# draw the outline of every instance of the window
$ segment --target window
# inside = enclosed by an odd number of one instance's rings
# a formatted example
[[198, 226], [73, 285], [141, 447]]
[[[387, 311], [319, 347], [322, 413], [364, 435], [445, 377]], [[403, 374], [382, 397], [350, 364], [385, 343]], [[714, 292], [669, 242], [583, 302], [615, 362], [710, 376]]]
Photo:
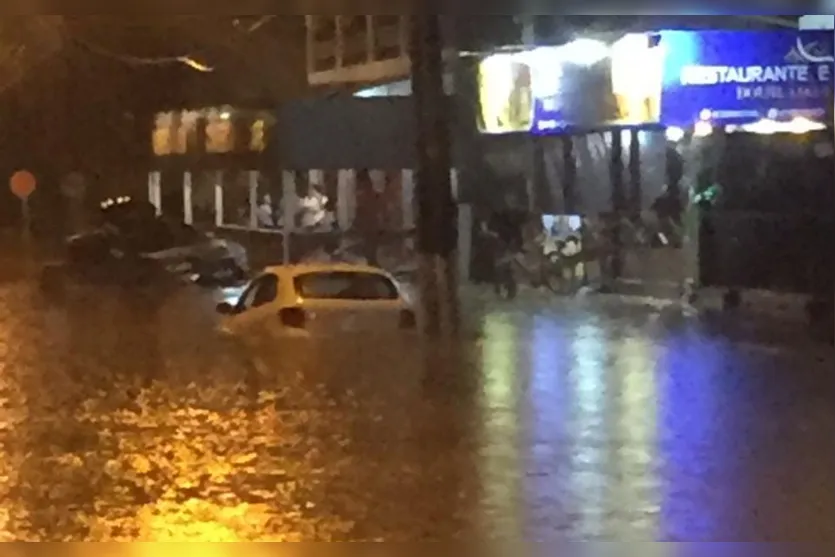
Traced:
[[249, 141], [249, 150], [253, 152], [263, 152], [267, 149], [270, 133], [274, 126], [275, 122], [275, 118], [270, 112], [264, 111], [258, 111], [253, 114], [250, 120]]
[[370, 54], [367, 43], [368, 33], [368, 20], [366, 15], [357, 15], [353, 16], [342, 16], [341, 25], [343, 56], [342, 61], [344, 65], [348, 66], [366, 63], [369, 59]]
[[302, 298], [325, 300], [363, 300], [367, 301], [380, 300], [395, 300], [399, 298], [399, 293], [392, 281], [385, 276], [373, 273], [351, 272], [333, 272], [329, 273], [312, 273], [298, 276], [295, 280], [295, 289]]
[[172, 124], [170, 132], [171, 145], [170, 149], [172, 154], [179, 155], [187, 153], [187, 130], [182, 117], [187, 113], [179, 112], [175, 112], [171, 114]]
[[278, 291], [279, 281], [277, 276], [273, 274], [268, 274], [260, 277], [253, 282], [242, 295], [238, 305], [238, 311], [245, 311], [263, 306], [272, 302], [278, 297]]
[[263, 152], [266, 148], [266, 124], [264, 120], [259, 118], [257, 119], [251, 124], [249, 148], [251, 152]]
[[182, 111], [180, 119], [180, 126], [178, 130], [178, 143], [183, 154], [188, 153], [196, 153], [202, 149], [198, 145], [198, 136], [199, 138], [198, 128], [201, 124], [200, 119], [200, 114], [195, 111]]
[[335, 40], [336, 36], [336, 17], [332, 16], [310, 16], [311, 31], [316, 42], [330, 42]]
[[233, 115], [231, 109], [225, 108], [211, 108], [206, 115], [206, 151], [209, 153], [228, 153], [234, 151], [234, 127], [232, 121]]
[[172, 141], [173, 113], [158, 113], [155, 118], [154, 128], [152, 138], [153, 150], [155, 155], [162, 156], [171, 154]]
[[401, 55], [401, 16], [397, 15], [372, 15], [374, 30], [374, 60], [385, 60], [395, 58]]

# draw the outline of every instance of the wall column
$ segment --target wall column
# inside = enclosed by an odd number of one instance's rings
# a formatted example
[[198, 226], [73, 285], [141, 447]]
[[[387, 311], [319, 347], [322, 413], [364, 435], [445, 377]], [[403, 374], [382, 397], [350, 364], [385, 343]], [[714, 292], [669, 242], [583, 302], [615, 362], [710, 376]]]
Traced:
[[183, 215], [184, 223], [189, 226], [194, 224], [193, 190], [193, 174], [189, 171], [185, 171], [183, 179]]
[[283, 171], [283, 178], [282, 203], [282, 251], [283, 249], [282, 260], [284, 265], [288, 265], [292, 262], [291, 241], [295, 221], [297, 192], [296, 175], [294, 171]]
[[161, 172], [158, 171], [154, 171], [149, 174], [148, 193], [149, 202], [155, 207], [157, 216], [161, 216], [162, 212]]
[[259, 228], [258, 215], [258, 185], [259, 171], [248, 171], [248, 196], [250, 217], [249, 220], [249, 228], [255, 230]]
[[223, 171], [218, 170], [216, 173], [214, 189], [214, 193], [215, 201], [214, 205], [215, 211], [215, 226], [219, 228], [224, 226], [224, 202]]
[[623, 227], [621, 220], [624, 216], [626, 201], [624, 177], [623, 152], [623, 133], [619, 130], [610, 131], [611, 137], [610, 166], [611, 206], [613, 217], [612, 244], [613, 242], [609, 279], [614, 280], [621, 278], [624, 264], [623, 241]]

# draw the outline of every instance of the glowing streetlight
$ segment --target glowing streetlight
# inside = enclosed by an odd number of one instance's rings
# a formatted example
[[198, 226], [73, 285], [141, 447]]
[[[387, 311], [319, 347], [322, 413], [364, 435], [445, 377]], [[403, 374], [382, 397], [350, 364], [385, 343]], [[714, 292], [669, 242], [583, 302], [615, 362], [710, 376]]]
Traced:
[[176, 57], [176, 61], [181, 63], [199, 72], [206, 73], [214, 72], [214, 68], [200, 62], [189, 56]]

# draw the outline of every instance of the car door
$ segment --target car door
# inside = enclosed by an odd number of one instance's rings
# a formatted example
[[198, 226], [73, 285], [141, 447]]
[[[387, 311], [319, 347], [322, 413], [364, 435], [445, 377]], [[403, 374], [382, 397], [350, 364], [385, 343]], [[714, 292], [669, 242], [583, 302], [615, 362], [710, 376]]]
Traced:
[[234, 313], [229, 319], [228, 328], [230, 332], [239, 337], [247, 343], [258, 345], [270, 334], [271, 327], [278, 322], [278, 309], [279, 277], [273, 273], [266, 273], [257, 278], [244, 290], [235, 308]]

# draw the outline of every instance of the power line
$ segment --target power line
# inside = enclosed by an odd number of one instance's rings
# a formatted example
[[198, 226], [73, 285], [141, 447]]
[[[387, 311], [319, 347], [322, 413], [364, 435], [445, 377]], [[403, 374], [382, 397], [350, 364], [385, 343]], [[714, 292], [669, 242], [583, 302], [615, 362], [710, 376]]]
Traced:
[[71, 40], [85, 49], [97, 55], [113, 59], [127, 64], [139, 66], [155, 66], [175, 64], [183, 64], [197, 71], [205, 73], [213, 72], [214, 68], [200, 62], [190, 55], [171, 56], [163, 57], [142, 57], [116, 52], [103, 46], [92, 43], [78, 37], [71, 37]]
[[[197, 71], [205, 73], [213, 72], [214, 68], [197, 60], [191, 55], [159, 57], [143, 57], [120, 53], [77, 37], [71, 37], [73, 41], [92, 53], [133, 65], [144, 66], [152, 66], [176, 64], [183, 64]], [[278, 16], [274, 15], [264, 15], [254, 22], [242, 28], [243, 32], [248, 35], [256, 32]], [[241, 26], [242, 20], [235, 20], [235, 26]]]

